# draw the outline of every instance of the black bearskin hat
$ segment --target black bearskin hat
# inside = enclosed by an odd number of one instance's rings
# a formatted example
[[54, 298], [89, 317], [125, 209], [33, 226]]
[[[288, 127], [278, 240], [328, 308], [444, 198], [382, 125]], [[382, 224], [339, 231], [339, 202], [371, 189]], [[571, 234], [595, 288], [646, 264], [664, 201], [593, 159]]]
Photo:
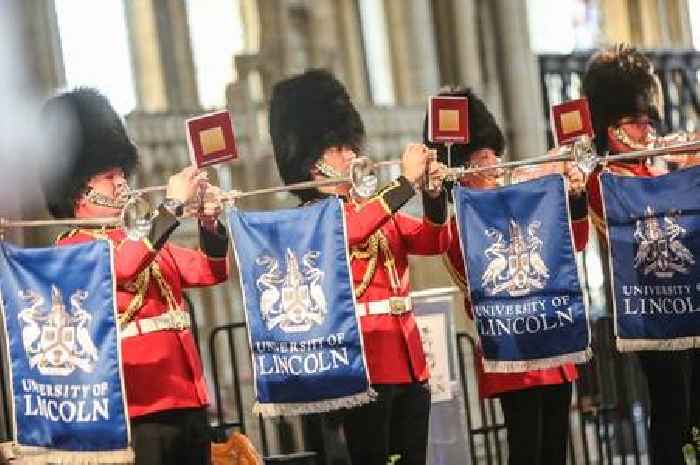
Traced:
[[607, 129], [615, 125], [621, 118], [647, 115], [658, 123], [660, 115], [657, 105], [660, 97], [658, 81], [654, 74], [653, 66], [649, 59], [635, 49], [621, 45], [601, 50], [591, 57], [582, 81], [583, 92], [589, 102], [593, 127], [596, 137], [596, 145], [599, 153], [603, 153], [608, 149], [607, 138]]
[[62, 158], [56, 161], [56, 165], [65, 167], [59, 178], [43, 181], [48, 210], [56, 218], [72, 217], [74, 213], [74, 203], [86, 187], [87, 183], [93, 176], [113, 168], [121, 168], [127, 177], [139, 163], [137, 149], [128, 137], [124, 124], [105, 96], [91, 88], [78, 88], [51, 98], [44, 106], [41, 116], [42, 124], [50, 138], [59, 148], [56, 154]]
[[[439, 96], [451, 96], [468, 97], [468, 119], [470, 139], [468, 144], [454, 144], [451, 149], [451, 160], [453, 166], [462, 166], [468, 160], [472, 153], [480, 149], [489, 148], [493, 150], [497, 156], [501, 155], [505, 147], [505, 139], [493, 116], [489, 111], [483, 101], [469, 88], [459, 87], [439, 92]], [[426, 114], [423, 130], [423, 144], [438, 151], [438, 161], [447, 165], [447, 150], [444, 144], [432, 143], [428, 141], [428, 119]]]
[[[281, 178], [287, 184], [311, 180], [310, 172], [315, 162], [319, 160], [326, 149], [333, 147], [347, 147], [359, 153], [364, 145], [365, 131], [360, 115], [354, 106], [344, 86], [327, 70], [313, 69], [276, 83], [273, 88], [269, 112], [269, 127], [275, 158]], [[311, 200], [318, 195], [316, 190], [295, 191], [295, 194], [303, 201]]]

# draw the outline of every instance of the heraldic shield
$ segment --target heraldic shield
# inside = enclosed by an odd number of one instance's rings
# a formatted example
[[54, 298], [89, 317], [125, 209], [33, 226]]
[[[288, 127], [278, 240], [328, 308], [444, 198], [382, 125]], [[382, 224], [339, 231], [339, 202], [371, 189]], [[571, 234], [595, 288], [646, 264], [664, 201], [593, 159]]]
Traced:
[[29, 457], [28, 463], [95, 463], [98, 457], [105, 462], [124, 463], [134, 459], [130, 447], [128, 420], [122, 377], [117, 326], [112, 250], [108, 241], [99, 240], [77, 245], [44, 248], [24, 249], [0, 242], [0, 292], [5, 334], [8, 343], [13, 405], [13, 424], [17, 447], [16, 454], [21, 461]]
[[565, 363], [582, 363], [590, 358], [590, 334], [587, 318], [587, 310], [577, 270], [564, 179], [558, 175], [550, 175], [538, 179], [500, 188], [487, 190], [470, 190], [457, 185], [453, 193], [468, 286], [476, 328], [484, 359], [484, 370], [498, 372], [516, 372], [560, 366]]
[[277, 259], [269, 255], [263, 255], [256, 258], [256, 264], [264, 266], [265, 270], [256, 280], [257, 287], [260, 292], [260, 305], [261, 315], [268, 329], [272, 329], [278, 325], [284, 332], [305, 332], [310, 330], [313, 326], [322, 324], [327, 313], [326, 304], [323, 288], [323, 280], [324, 274], [315, 264], [321, 253], [317, 251], [309, 251], [304, 254], [302, 260], [305, 270], [300, 270], [298, 258], [288, 247], [285, 254], [286, 264], [286, 271], [283, 276], [279, 271], [279, 264]]
[[266, 416], [313, 413], [360, 405], [371, 400], [360, 330], [356, 314], [347, 246], [343, 205], [339, 199], [326, 199], [304, 207], [268, 212], [244, 212], [232, 208], [228, 213], [233, 246], [240, 273], [255, 377], [256, 403], [254, 410]]
[[36, 367], [40, 374], [62, 376], [67, 376], [78, 368], [88, 373], [92, 372], [99, 357], [98, 351], [90, 335], [91, 313], [82, 307], [82, 302], [89, 296], [85, 290], [77, 290], [71, 295], [72, 313], [66, 311], [61, 291], [53, 284], [51, 290], [51, 305], [48, 311], [41, 311], [45, 299], [35, 290], [23, 290], [18, 293], [19, 297], [27, 303], [17, 316], [22, 326], [22, 342], [31, 367]]
[[505, 292], [514, 297], [527, 295], [534, 289], [543, 289], [549, 276], [548, 269], [541, 256], [541, 249], [544, 244], [537, 234], [542, 223], [536, 221], [529, 225], [527, 237], [523, 236], [520, 225], [511, 219], [509, 226], [510, 241], [504, 240], [504, 234], [492, 228], [485, 231], [486, 235], [496, 241], [485, 250], [484, 254], [489, 261], [488, 265], [482, 276], [482, 284], [487, 291], [493, 295]]
[[647, 178], [622, 176], [604, 171], [600, 178], [604, 207], [606, 231], [610, 250], [609, 262], [614, 302], [616, 344], [620, 351], [654, 350], [682, 350], [700, 345], [700, 268], [696, 259], [700, 246], [700, 168], [689, 168], [661, 176]]

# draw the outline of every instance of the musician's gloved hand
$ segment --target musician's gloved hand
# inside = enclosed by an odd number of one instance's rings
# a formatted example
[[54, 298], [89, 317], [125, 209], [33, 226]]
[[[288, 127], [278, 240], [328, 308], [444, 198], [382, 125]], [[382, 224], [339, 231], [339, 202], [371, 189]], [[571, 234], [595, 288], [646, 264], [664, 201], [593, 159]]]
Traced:
[[199, 218], [200, 224], [206, 229], [210, 231], [216, 231], [218, 227], [217, 220], [223, 210], [221, 191], [218, 187], [212, 185], [207, 182], [201, 187], [202, 191], [199, 202], [192, 204], [191, 215]]
[[435, 160], [434, 160], [429, 163], [428, 170], [429, 181], [426, 185], [424, 191], [429, 197], [434, 198], [439, 197], [443, 190], [443, 182], [447, 174], [447, 166]]
[[195, 200], [199, 190], [200, 183], [207, 180], [207, 173], [191, 166], [185, 168], [179, 172], [169, 177], [166, 193], [166, 198], [177, 200], [185, 204]]
[[564, 169], [564, 173], [569, 182], [569, 192], [574, 195], [578, 195], [582, 194], [585, 190], [586, 186], [586, 180], [584, 175], [582, 172], [574, 162], [565, 162]]
[[426, 173], [427, 162], [429, 155], [429, 151], [427, 147], [422, 144], [408, 144], [402, 155], [401, 174], [411, 183], [415, 186], [419, 185], [424, 178]]

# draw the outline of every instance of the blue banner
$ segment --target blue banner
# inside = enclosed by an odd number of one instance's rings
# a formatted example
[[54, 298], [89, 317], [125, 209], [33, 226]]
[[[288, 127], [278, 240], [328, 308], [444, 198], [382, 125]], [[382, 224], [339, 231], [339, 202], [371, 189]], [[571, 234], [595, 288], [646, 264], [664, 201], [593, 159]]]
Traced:
[[700, 342], [700, 264], [696, 262], [700, 249], [700, 168], [692, 168], [657, 177], [630, 177], [604, 173], [600, 176], [610, 255], [611, 278], [614, 299], [615, 331], [618, 349], [623, 351], [646, 350], [680, 350], [698, 346]]
[[243, 212], [234, 208], [228, 212], [233, 245], [240, 274], [255, 377], [256, 403], [255, 411], [267, 416], [319, 412], [358, 405], [370, 401], [370, 391], [360, 332], [355, 306], [345, 229], [344, 210], [340, 200], [333, 197], [304, 207], [270, 212]]
[[129, 427], [121, 374], [120, 349], [116, 323], [115, 286], [113, 277], [111, 248], [107, 241], [95, 241], [83, 244], [48, 248], [22, 249], [0, 241], [0, 292], [10, 363], [15, 435], [16, 443], [32, 453], [56, 453], [49, 461], [60, 462], [68, 457], [76, 463], [82, 463], [92, 457], [119, 462], [128, 457]]
[[457, 186], [454, 191], [455, 207], [475, 323], [483, 354], [485, 371], [516, 372], [559, 366], [569, 362], [581, 363], [590, 358], [590, 334], [587, 318], [587, 311], [578, 275], [564, 181], [560, 175], [550, 175], [534, 180], [491, 190], [472, 190]]

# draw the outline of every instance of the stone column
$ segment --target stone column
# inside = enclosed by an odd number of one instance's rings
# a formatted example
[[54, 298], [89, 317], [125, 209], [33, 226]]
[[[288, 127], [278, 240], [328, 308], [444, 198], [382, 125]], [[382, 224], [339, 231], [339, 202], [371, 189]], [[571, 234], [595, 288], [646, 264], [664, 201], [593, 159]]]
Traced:
[[385, 0], [385, 7], [392, 65], [396, 91], [396, 99], [398, 104], [410, 105], [424, 103], [426, 96], [437, 91], [439, 84], [436, 53], [437, 49], [435, 40], [430, 7], [426, 0]]
[[298, 32], [292, 32], [292, 26], [289, 15], [289, 0], [258, 0], [258, 10], [260, 25], [260, 49], [258, 53], [258, 70], [261, 77], [265, 101], [269, 98], [272, 85], [283, 77], [302, 71], [308, 62], [308, 46]]
[[[42, 140], [43, 130], [37, 126], [37, 116], [44, 99], [66, 84], [54, 0], [38, 0], [29, 2], [22, 0], [7, 0], [0, 3], [0, 93], [3, 97], [3, 112], [0, 116], [0, 138], [3, 148], [0, 159], [0, 216], [12, 219], [48, 217], [41, 187], [41, 173], [55, 172], [56, 143]], [[46, 245], [56, 236], [47, 228], [4, 230], [4, 239], [19, 245]]]
[[337, 46], [334, 51], [337, 55], [336, 61], [338, 77], [345, 83], [355, 103], [359, 105], [368, 103], [369, 97], [368, 79], [365, 59], [359, 13], [356, 0], [335, 0], [335, 21], [328, 24], [335, 29]]
[[544, 154], [546, 150], [545, 127], [543, 114], [540, 79], [535, 56], [530, 48], [526, 6], [527, 0], [493, 0], [494, 35], [497, 48], [496, 55], [497, 56], [503, 101], [505, 134], [509, 142], [510, 159], [520, 159]]
[[260, 18], [258, 10], [257, 0], [239, 0], [240, 12], [244, 29], [244, 41], [246, 53], [252, 53], [257, 52], [260, 48]]
[[462, 50], [461, 44], [457, 45], [455, 26], [456, 21], [462, 20], [469, 21], [463, 17], [457, 18], [453, 2], [449, 0], [432, 3], [432, 13], [433, 19], [438, 61], [439, 79], [440, 84], [445, 85], [454, 85], [459, 83], [463, 79], [459, 75], [459, 56]]
[[494, 24], [493, 13], [493, 6], [489, 0], [452, 0], [452, 13], [447, 24], [436, 28], [452, 28], [451, 41], [445, 44], [448, 50], [453, 50], [455, 61], [453, 65], [456, 78], [451, 84], [464, 85], [470, 87], [486, 102], [489, 109], [495, 116], [500, 125], [503, 125], [503, 105], [500, 87], [497, 58], [499, 54], [496, 41], [497, 37], [490, 25]]
[[601, 0], [600, 5], [603, 21], [604, 42], [611, 43], [631, 43], [643, 48], [687, 48], [692, 47], [692, 38], [687, 0], [630, 0], [625, 2], [618, 0]]
[[665, 10], [669, 19], [668, 30], [670, 44], [675, 47], [692, 48], [693, 44], [692, 33], [690, 21], [690, 12], [687, 0], [665, 0], [664, 3], [666, 7]]
[[406, 7], [409, 17], [409, 28], [406, 32], [411, 46], [409, 53], [411, 60], [411, 72], [414, 76], [414, 88], [416, 103], [423, 104], [426, 97], [437, 92], [440, 85], [437, 57], [437, 47], [431, 9], [429, 0], [411, 0]]
[[475, 0], [453, 0], [454, 21], [445, 27], [452, 27], [454, 31], [454, 42], [451, 44], [454, 50], [456, 58], [456, 70], [459, 77], [459, 83], [471, 86], [476, 92], [480, 93], [484, 84], [484, 71], [481, 61], [480, 47], [481, 39], [479, 33], [480, 29], [479, 25], [480, 19], [478, 6]]
[[37, 0], [31, 1], [16, 2], [18, 15], [17, 22], [22, 42], [22, 51], [28, 70], [26, 77], [29, 81], [31, 87], [42, 95], [50, 95], [58, 88], [65, 86], [65, 74], [54, 2], [53, 0]]
[[124, 2], [127, 22], [135, 83], [139, 110], [150, 112], [174, 111], [183, 112], [190, 112], [199, 110], [195, 71], [192, 53], [186, 7], [184, 0], [134, 0]]
[[403, 0], [384, 0], [384, 5], [390, 62], [394, 79], [395, 101], [397, 105], [404, 105], [409, 103], [412, 98], [412, 70], [409, 57], [410, 49], [410, 44], [407, 39], [406, 34], [408, 27], [408, 21], [406, 7], [406, 2]]
[[632, 33], [629, 20], [631, 12], [630, 11], [629, 2], [617, 0], [599, 0], [600, 9], [602, 18], [603, 43], [632, 43]]
[[640, 22], [643, 26], [640, 41], [647, 48], [692, 48], [692, 38], [687, 0], [638, 0], [638, 6]]

